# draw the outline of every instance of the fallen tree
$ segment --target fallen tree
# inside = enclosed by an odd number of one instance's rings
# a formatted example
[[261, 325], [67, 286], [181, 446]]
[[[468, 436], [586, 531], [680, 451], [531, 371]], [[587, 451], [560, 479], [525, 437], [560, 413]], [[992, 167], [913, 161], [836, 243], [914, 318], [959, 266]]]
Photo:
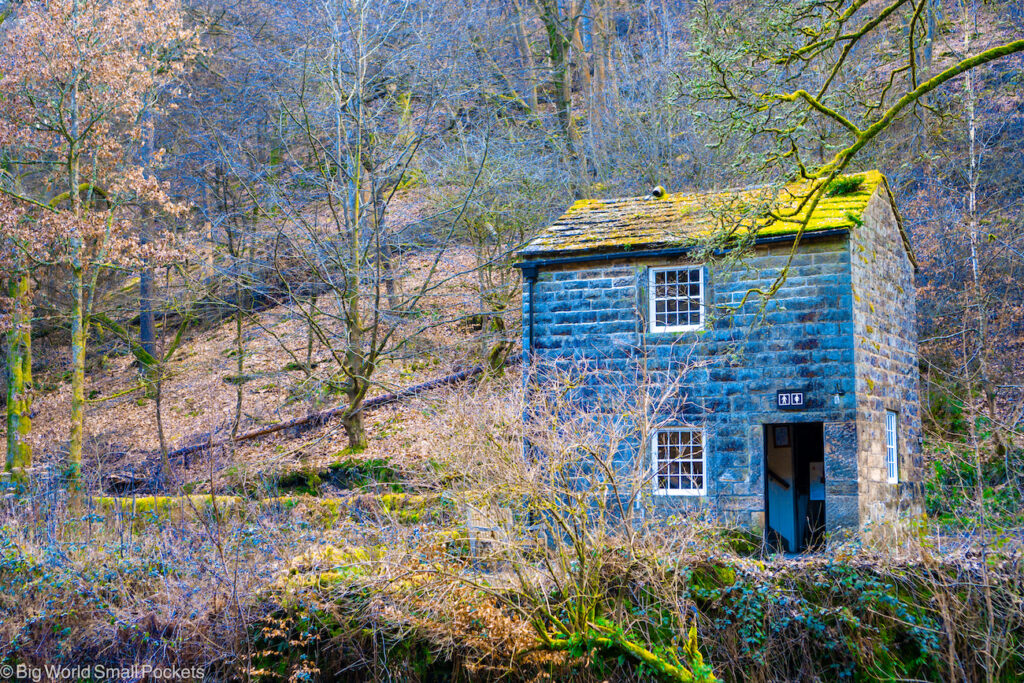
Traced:
[[[205, 441], [180, 448], [168, 453], [168, 458], [182, 458], [216, 446], [245, 441], [293, 428], [319, 426], [334, 418], [339, 418], [346, 414], [348, 406], [340, 406], [334, 408], [309, 414], [305, 416], [278, 423], [237, 435], [233, 440], [229, 437], [220, 441], [215, 441], [212, 436]], [[496, 369], [493, 360], [488, 362], [394, 392], [370, 398], [362, 403], [356, 412], [362, 412], [399, 402], [405, 399], [446, 386], [450, 386], [474, 379]], [[518, 364], [522, 360], [518, 355], [503, 359], [502, 365], [509, 366]]]

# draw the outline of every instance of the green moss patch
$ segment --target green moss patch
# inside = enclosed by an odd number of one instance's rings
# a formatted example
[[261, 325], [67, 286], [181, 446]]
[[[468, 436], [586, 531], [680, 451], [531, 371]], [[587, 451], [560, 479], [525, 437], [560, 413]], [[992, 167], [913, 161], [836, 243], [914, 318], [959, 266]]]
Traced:
[[325, 479], [339, 488], [346, 489], [354, 489], [370, 487], [379, 484], [383, 484], [393, 492], [400, 492], [402, 488], [398, 471], [389, 460], [381, 458], [362, 459], [346, 457], [331, 464], [325, 474]]
[[281, 491], [301, 494], [316, 495], [320, 493], [320, 488], [323, 482], [319, 472], [311, 468], [303, 468], [285, 473], [278, 479], [277, 488]]
[[348, 545], [323, 545], [314, 547], [294, 558], [289, 564], [288, 570], [279, 577], [273, 587], [277, 589], [292, 590], [300, 588], [323, 588], [342, 583], [348, 583], [375, 573], [382, 551], [377, 547], [360, 547]]
[[826, 189], [826, 196], [833, 197], [848, 195], [859, 191], [863, 186], [866, 180], [863, 175], [852, 175], [848, 176], [841, 176], [834, 179], [829, 183]]
[[130, 521], [131, 525], [137, 529], [152, 523], [171, 522], [179, 523], [187, 519], [195, 519], [205, 516], [229, 516], [242, 514], [245, 508], [244, 499], [237, 496], [197, 495], [180, 496], [116, 497], [98, 497], [93, 499], [96, 509], [109, 518], [117, 517]]

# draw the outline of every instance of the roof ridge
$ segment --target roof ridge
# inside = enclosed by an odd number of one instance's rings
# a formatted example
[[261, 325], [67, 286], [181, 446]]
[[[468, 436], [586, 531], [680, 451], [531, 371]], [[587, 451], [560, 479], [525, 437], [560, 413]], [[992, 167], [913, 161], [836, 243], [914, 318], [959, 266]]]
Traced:
[[[660, 245], [693, 243], [724, 228], [753, 232], [764, 235], [782, 235], [794, 233], [803, 226], [807, 208], [799, 200], [805, 195], [796, 188], [809, 186], [807, 180], [777, 185], [770, 183], [717, 190], [669, 193], [660, 198], [636, 197], [583, 198], [577, 200], [518, 252], [520, 256], [527, 257], [566, 252], [574, 253], [621, 248], [654, 248]], [[875, 170], [840, 175], [841, 179], [863, 177], [863, 181], [845, 187], [841, 192], [823, 194], [804, 229], [814, 231], [851, 228], [858, 224], [870, 198], [881, 184], [888, 188], [884, 175]], [[782, 216], [763, 215], [746, 210], [742, 200], [749, 200], [749, 204], [773, 201]], [[794, 211], [798, 206], [801, 211], [786, 216], [787, 208]], [[715, 199], [723, 200], [717, 206]]]
[[[762, 189], [770, 189], [774, 187], [784, 188], [793, 185], [824, 180], [820, 179], [793, 180], [780, 183], [782, 184], [770, 183], [754, 184], [742, 186], [732, 186], [720, 189], [699, 190], [692, 192], [683, 191], [675, 192], [667, 192], [662, 198], [655, 198], [647, 195], [607, 198], [593, 198], [599, 201], [611, 201], [644, 200], [654, 202], [662, 201], [674, 195], [695, 196], [730, 193], [735, 192], [739, 193]], [[837, 178], [853, 177], [872, 173], [876, 173], [884, 178], [884, 174], [876, 169], [867, 169], [861, 171], [839, 174]]]

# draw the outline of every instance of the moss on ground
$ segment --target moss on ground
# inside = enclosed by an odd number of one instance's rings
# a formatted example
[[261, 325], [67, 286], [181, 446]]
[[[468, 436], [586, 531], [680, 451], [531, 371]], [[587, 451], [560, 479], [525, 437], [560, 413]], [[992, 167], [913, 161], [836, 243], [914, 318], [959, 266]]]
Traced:
[[437, 494], [419, 495], [404, 493], [366, 493], [333, 498], [308, 495], [286, 495], [257, 499], [248, 499], [238, 496], [220, 496], [200, 495], [132, 497], [98, 497], [93, 499], [96, 511], [111, 521], [117, 518], [130, 521], [135, 529], [154, 524], [170, 522], [179, 523], [208, 515], [245, 516], [263, 512], [281, 512], [294, 513], [310, 526], [323, 529], [334, 527], [343, 518], [361, 520], [370, 517], [403, 525], [416, 525], [420, 524], [447, 525], [454, 520], [454, 507], [449, 501]]
[[180, 523], [184, 520], [206, 515], [221, 515], [228, 516], [241, 514], [244, 510], [246, 500], [238, 496], [193, 494], [181, 496], [107, 497], [97, 497], [93, 499], [96, 510], [107, 516], [117, 516], [130, 519], [134, 527], [139, 528], [150, 523], [171, 521]]
[[398, 470], [389, 460], [382, 458], [359, 459], [339, 454], [338, 459], [329, 465], [328, 470], [322, 477], [339, 488], [348, 489], [366, 488], [376, 485], [383, 485], [393, 491], [398, 492], [402, 490], [400, 474]]

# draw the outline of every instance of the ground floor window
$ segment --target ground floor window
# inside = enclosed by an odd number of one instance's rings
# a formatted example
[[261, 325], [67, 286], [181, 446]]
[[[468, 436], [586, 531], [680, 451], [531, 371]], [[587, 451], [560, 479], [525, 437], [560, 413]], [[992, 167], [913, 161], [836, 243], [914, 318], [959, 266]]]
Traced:
[[706, 495], [706, 462], [703, 429], [675, 427], [661, 429], [655, 432], [651, 446], [654, 471], [654, 493], [664, 495]]
[[886, 411], [886, 423], [885, 427], [886, 441], [886, 455], [885, 460], [887, 472], [887, 481], [894, 484], [899, 482], [898, 463], [898, 414], [893, 411]]

